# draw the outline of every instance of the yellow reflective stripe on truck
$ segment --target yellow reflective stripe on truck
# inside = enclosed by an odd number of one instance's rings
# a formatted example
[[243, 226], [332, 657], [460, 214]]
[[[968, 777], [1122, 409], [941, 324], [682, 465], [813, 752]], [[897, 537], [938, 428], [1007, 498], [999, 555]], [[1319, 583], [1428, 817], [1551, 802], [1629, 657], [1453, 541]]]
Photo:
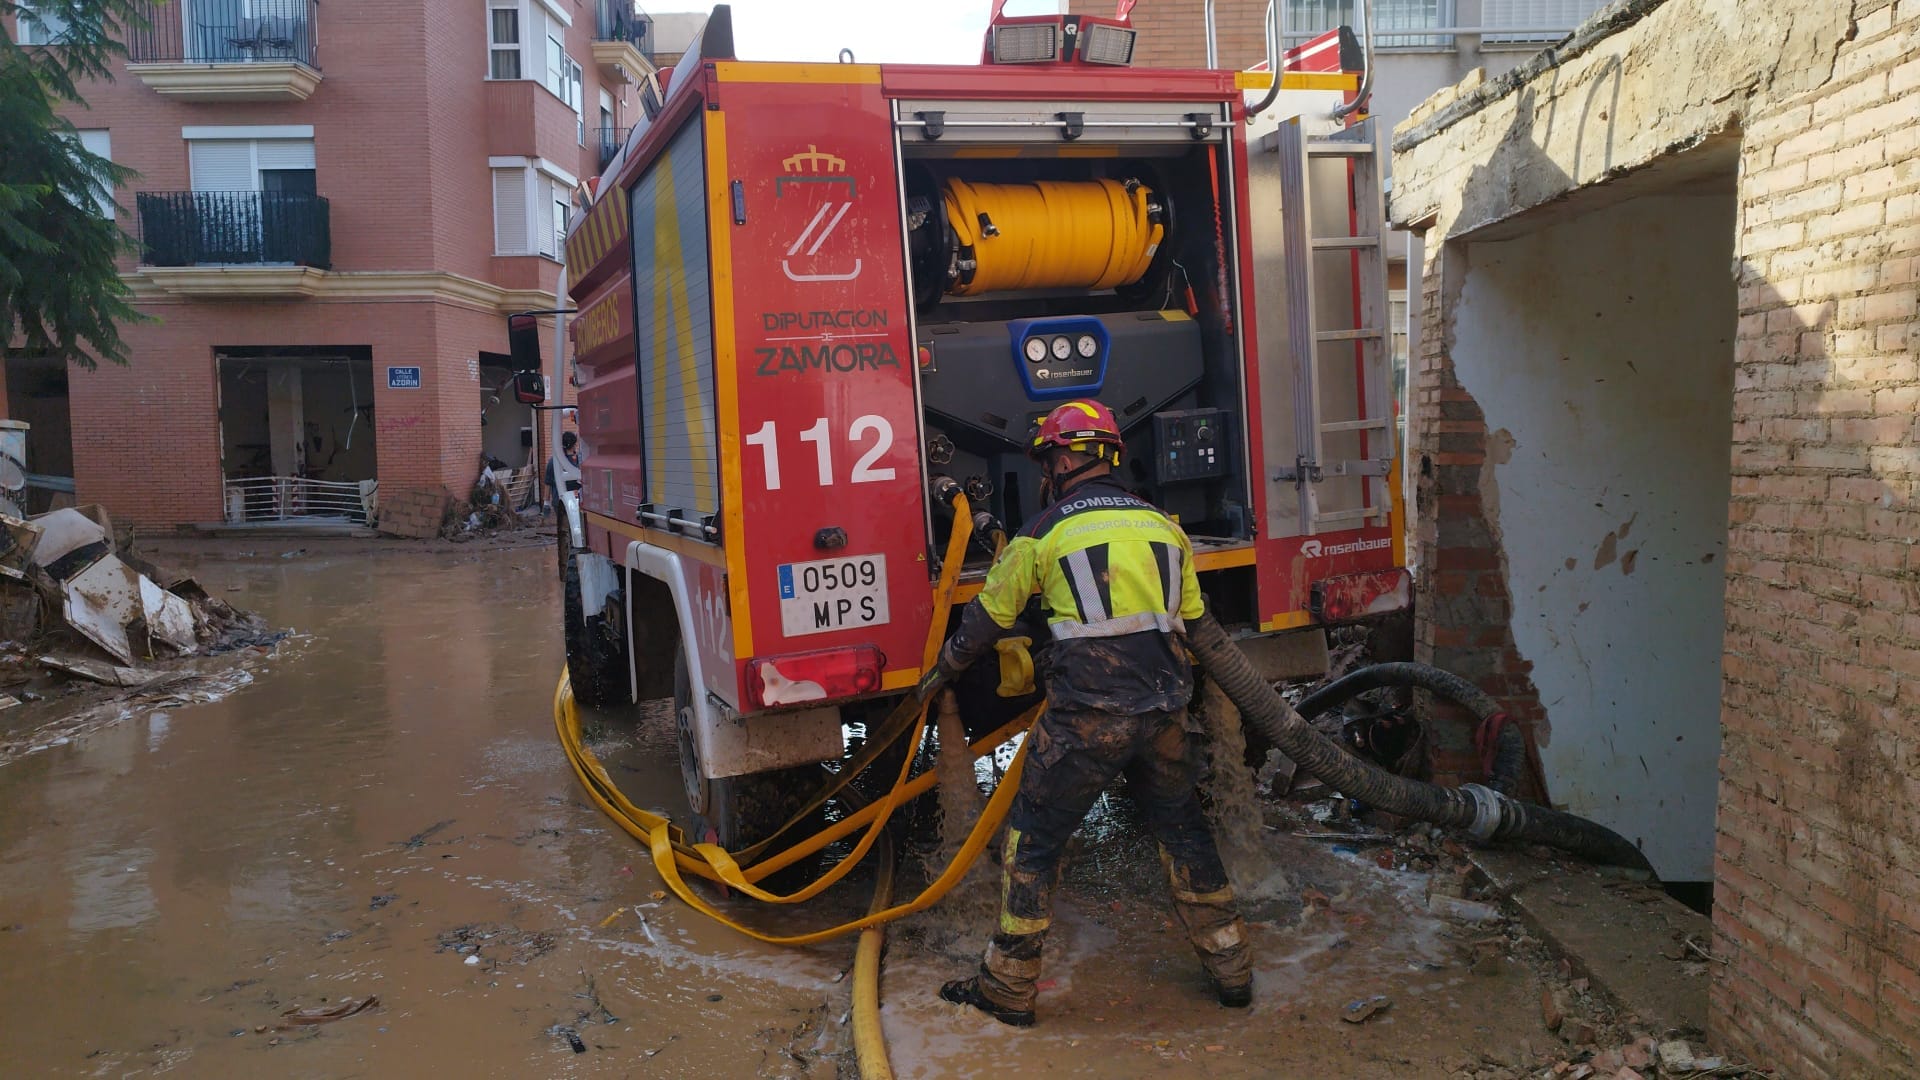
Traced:
[[720, 110], [704, 111], [709, 241], [709, 288], [713, 314], [712, 342], [716, 392], [716, 415], [722, 487], [722, 542], [726, 551], [727, 585], [731, 602], [730, 618], [734, 636], [732, 655], [737, 658], [753, 657], [753, 621], [744, 543], [743, 482], [740, 441], [737, 347], [734, 306], [734, 284], [729, 227], [731, 220], [726, 144], [726, 114]]

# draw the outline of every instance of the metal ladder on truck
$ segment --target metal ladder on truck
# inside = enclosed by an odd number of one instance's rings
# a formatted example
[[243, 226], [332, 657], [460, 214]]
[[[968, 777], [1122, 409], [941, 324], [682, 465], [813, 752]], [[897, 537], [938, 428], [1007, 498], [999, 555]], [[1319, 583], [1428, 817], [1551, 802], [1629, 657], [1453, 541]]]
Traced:
[[1381, 158], [1375, 119], [1325, 134], [1309, 134], [1298, 118], [1282, 123], [1274, 136], [1280, 157], [1285, 264], [1289, 285], [1289, 346], [1295, 380], [1294, 406], [1298, 451], [1293, 467], [1280, 469], [1276, 479], [1293, 481], [1299, 490], [1301, 531], [1308, 534], [1389, 524], [1393, 507], [1388, 478], [1396, 454]]

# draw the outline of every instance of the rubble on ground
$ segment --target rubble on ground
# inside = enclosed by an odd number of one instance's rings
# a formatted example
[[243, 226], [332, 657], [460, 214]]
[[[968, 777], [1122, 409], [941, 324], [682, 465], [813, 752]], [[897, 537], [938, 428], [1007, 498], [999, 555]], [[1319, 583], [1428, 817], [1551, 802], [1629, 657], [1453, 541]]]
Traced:
[[[1540, 980], [1540, 1021], [1544, 1034], [1532, 1061], [1498, 1061], [1487, 1058], [1459, 1062], [1449, 1076], [1456, 1080], [1669, 1080], [1676, 1078], [1767, 1078], [1775, 1073], [1712, 1055], [1698, 1030], [1660, 1029], [1654, 1022], [1626, 1011], [1582, 971], [1576, 958], [1559, 956], [1504, 904], [1502, 895], [1470, 862], [1466, 838], [1428, 823], [1404, 820], [1366, 807], [1302, 774], [1293, 792], [1266, 791], [1268, 828], [1323, 845], [1328, 851], [1384, 872], [1425, 876], [1427, 910], [1454, 925], [1454, 939], [1469, 972], [1489, 977], [1528, 969]], [[1339, 913], [1327, 898], [1309, 889], [1304, 895], [1307, 917], [1320, 908]], [[1539, 848], [1542, 865], [1552, 864], [1556, 854]]]
[[181, 658], [209, 656], [273, 643], [263, 621], [212, 596], [191, 577], [162, 570], [117, 541], [108, 514], [97, 506], [59, 509], [27, 520], [0, 514], [0, 711], [96, 686], [129, 693], [179, 690]]

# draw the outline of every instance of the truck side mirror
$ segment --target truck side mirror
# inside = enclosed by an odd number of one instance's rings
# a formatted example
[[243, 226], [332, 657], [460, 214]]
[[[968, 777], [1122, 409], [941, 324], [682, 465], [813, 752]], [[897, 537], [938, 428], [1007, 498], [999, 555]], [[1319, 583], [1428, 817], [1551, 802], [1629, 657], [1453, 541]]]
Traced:
[[[540, 327], [538, 318], [531, 314], [513, 314], [508, 317], [508, 331], [511, 361], [516, 372], [539, 372], [543, 366], [539, 345]], [[518, 381], [516, 377], [516, 393], [518, 390]]]
[[540, 405], [546, 401], [546, 379], [539, 371], [521, 370], [514, 373], [512, 383], [514, 398], [518, 403], [530, 405]]

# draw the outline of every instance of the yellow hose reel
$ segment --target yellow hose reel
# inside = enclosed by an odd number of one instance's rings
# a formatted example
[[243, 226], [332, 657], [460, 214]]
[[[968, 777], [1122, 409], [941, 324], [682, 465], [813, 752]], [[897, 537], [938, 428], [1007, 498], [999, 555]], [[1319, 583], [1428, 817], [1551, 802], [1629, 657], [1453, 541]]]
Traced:
[[951, 176], [940, 183], [936, 196], [914, 200], [919, 209], [910, 216], [915, 235], [916, 290], [924, 304], [943, 294], [957, 296], [1048, 289], [1110, 290], [1134, 285], [1146, 277], [1167, 234], [1168, 215], [1163, 197], [1141, 181], [1106, 179], [985, 184]]

